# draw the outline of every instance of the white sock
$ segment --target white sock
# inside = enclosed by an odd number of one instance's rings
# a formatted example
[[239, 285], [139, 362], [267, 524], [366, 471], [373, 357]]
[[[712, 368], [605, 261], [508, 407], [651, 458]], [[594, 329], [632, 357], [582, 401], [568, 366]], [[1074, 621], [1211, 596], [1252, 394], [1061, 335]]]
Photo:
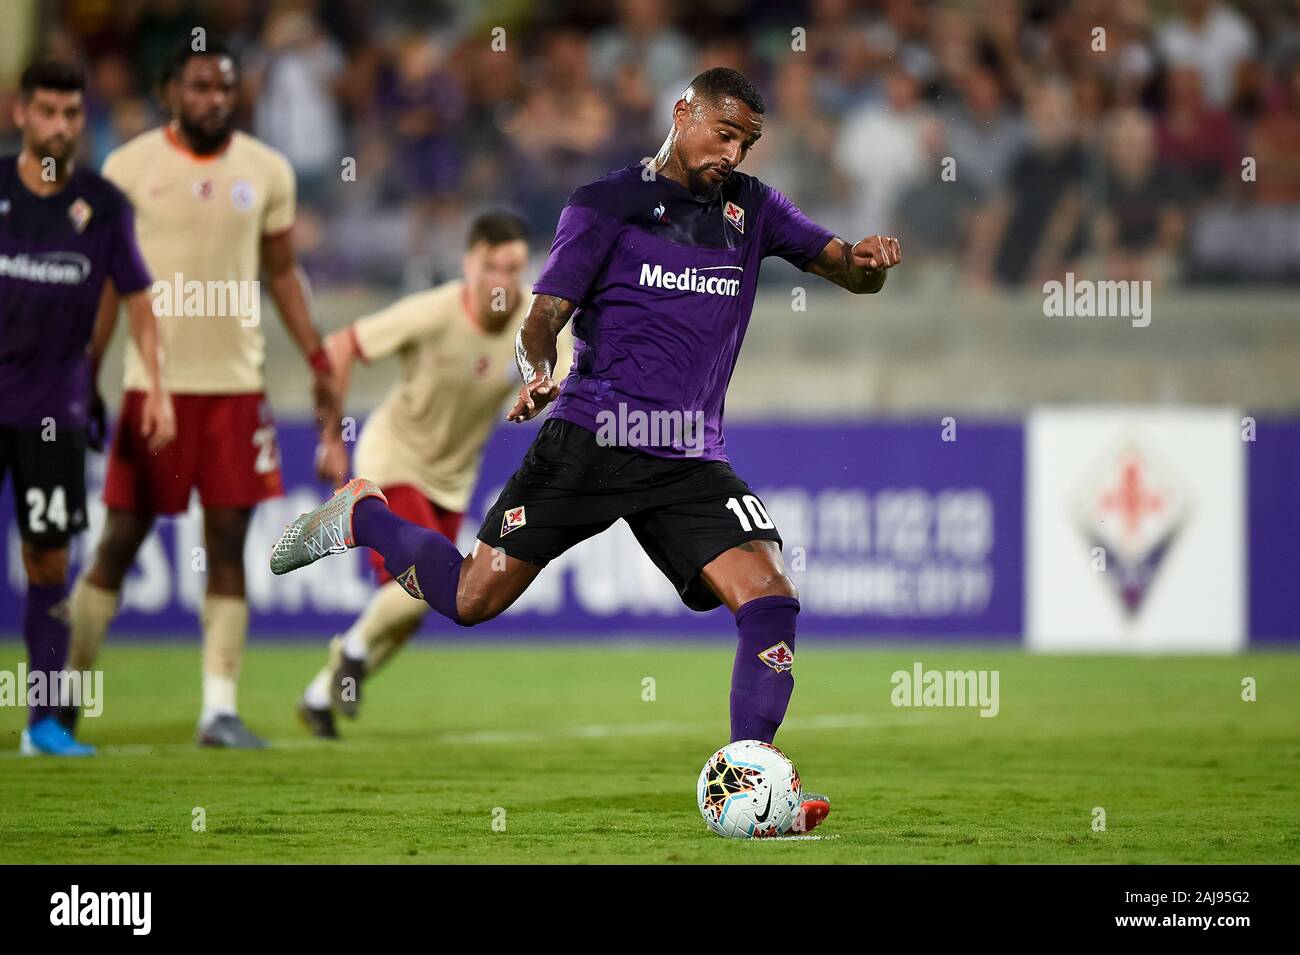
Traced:
[[367, 640], [361, 626], [360, 618], [349, 629], [345, 634], [342, 649], [343, 654], [355, 661], [365, 662], [368, 654]]
[[304, 700], [308, 706], [314, 709], [325, 709], [330, 707], [330, 696], [329, 675], [326, 671], [322, 671], [311, 681], [304, 694]]
[[203, 679], [203, 705], [200, 720], [201, 725], [206, 725], [219, 715], [237, 715], [236, 703], [237, 681], [229, 677], [204, 673]]

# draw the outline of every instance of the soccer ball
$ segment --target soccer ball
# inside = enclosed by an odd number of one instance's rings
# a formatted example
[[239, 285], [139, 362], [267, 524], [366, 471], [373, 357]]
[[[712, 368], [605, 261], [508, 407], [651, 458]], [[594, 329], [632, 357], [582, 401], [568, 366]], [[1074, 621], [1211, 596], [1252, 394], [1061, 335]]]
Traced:
[[775, 745], [757, 740], [745, 740], [731, 743], [714, 753], [705, 764], [698, 779], [697, 794], [699, 808], [708, 827], [719, 835], [730, 838], [759, 838], [781, 836], [790, 831], [798, 816], [802, 800], [800, 777], [793, 763]]

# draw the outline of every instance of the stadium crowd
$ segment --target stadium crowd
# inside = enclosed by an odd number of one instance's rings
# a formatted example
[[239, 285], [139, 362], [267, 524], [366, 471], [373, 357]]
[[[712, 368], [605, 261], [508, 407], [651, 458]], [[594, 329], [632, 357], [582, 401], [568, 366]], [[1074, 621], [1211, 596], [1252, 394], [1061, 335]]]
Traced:
[[[692, 75], [709, 66], [731, 65], [755, 79], [769, 102], [765, 134], [742, 168], [783, 190], [816, 220], [847, 235], [873, 230], [898, 234], [912, 262], [936, 262], [970, 288], [1028, 287], [1079, 263], [1114, 277], [1179, 282], [1242, 278], [1296, 280], [1300, 269], [1300, 0], [990, 0], [976, 4], [919, 0], [554, 0], [484, 3], [392, 2], [378, 12], [368, 0], [49, 0], [34, 52], [82, 59], [90, 74], [88, 160], [97, 165], [112, 148], [161, 121], [151, 86], [164, 52], [199, 23], [239, 50], [246, 92], [242, 125], [287, 155], [299, 176], [298, 246], [314, 282], [420, 287], [455, 270], [467, 214], [487, 203], [510, 203], [545, 237], [573, 185], [657, 152], [672, 103]], [[0, 104], [0, 140], [9, 151], [17, 144], [7, 102]]]

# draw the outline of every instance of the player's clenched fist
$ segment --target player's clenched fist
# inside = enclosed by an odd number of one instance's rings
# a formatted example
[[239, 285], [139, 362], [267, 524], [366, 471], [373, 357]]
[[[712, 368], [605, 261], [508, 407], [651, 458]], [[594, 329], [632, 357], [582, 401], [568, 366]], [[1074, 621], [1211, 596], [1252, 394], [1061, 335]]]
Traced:
[[851, 252], [853, 264], [861, 269], [875, 271], [891, 268], [901, 262], [901, 249], [898, 241], [895, 237], [875, 235], [861, 240], [853, 246]]
[[533, 418], [558, 395], [559, 389], [553, 378], [539, 371], [532, 379], [521, 387], [518, 398], [507, 415], [508, 421], [523, 422]]

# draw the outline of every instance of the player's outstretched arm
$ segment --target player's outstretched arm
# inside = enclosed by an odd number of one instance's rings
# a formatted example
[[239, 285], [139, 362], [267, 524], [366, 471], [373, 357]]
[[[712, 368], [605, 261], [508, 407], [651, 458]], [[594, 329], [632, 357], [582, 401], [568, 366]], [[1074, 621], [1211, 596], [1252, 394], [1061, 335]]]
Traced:
[[554, 296], [536, 295], [516, 337], [516, 361], [523, 383], [516, 401], [506, 416], [509, 421], [520, 422], [530, 420], [557, 396], [559, 389], [553, 377], [557, 358], [557, 337], [576, 308], [575, 303]]
[[832, 238], [820, 254], [805, 267], [806, 271], [821, 276], [855, 294], [876, 293], [883, 287], [887, 270], [901, 263], [901, 251], [897, 238], [877, 235], [862, 239], [852, 246], [838, 237]]
[[147, 289], [125, 296], [131, 334], [150, 382], [150, 388], [146, 394], [142, 414], [142, 431], [150, 451], [155, 453], [175, 438], [176, 424], [171, 398], [162, 383], [160, 350], [156, 318], [153, 311], [151, 294]]

